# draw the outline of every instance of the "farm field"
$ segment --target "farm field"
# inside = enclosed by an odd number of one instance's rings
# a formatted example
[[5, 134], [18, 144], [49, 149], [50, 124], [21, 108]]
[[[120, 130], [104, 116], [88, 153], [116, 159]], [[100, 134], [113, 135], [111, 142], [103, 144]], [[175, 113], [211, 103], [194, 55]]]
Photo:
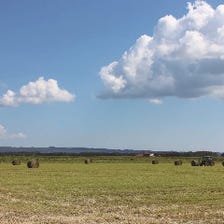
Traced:
[[25, 161], [19, 166], [12, 166], [9, 161], [1, 157], [0, 170], [0, 224], [10, 224], [14, 223], [25, 224], [46, 224], [61, 223], [65, 224], [92, 223], [132, 224], [169, 223], [185, 223], [190, 224], [211, 223], [218, 224], [224, 223], [224, 168], [219, 161], [212, 167], [191, 167], [189, 159], [183, 159], [184, 162], [182, 166], [173, 166], [174, 159], [162, 159], [161, 163], [156, 165], [152, 165], [149, 159], [142, 158], [122, 158], [93, 158], [93, 163], [89, 164], [84, 164], [84, 158], [62, 159], [57, 158], [51, 161], [44, 158], [40, 158], [40, 167], [37, 169], [27, 169]]

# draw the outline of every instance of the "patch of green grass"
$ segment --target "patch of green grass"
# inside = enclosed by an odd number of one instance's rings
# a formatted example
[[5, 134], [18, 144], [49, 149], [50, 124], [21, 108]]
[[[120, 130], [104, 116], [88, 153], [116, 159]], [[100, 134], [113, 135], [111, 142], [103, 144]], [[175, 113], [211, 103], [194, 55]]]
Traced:
[[63, 161], [51, 163], [42, 160], [38, 169], [27, 169], [25, 163], [18, 166], [13, 166], [8, 163], [0, 163], [0, 199], [2, 203], [0, 205], [0, 223], [11, 223], [13, 216], [17, 223], [134, 223], [162, 223], [163, 219], [170, 223], [208, 223], [223, 223], [224, 211], [224, 167], [217, 163], [214, 167], [191, 167], [189, 163], [185, 163], [181, 166], [174, 166], [171, 160], [167, 163], [164, 162], [157, 165], [153, 165], [148, 162], [142, 162], [130, 161], [126, 159], [124, 163], [120, 162], [112, 163], [111, 161], [106, 163], [100, 163], [100, 158], [97, 162], [87, 165], [83, 163], [83, 158], [73, 163], [68, 163]]

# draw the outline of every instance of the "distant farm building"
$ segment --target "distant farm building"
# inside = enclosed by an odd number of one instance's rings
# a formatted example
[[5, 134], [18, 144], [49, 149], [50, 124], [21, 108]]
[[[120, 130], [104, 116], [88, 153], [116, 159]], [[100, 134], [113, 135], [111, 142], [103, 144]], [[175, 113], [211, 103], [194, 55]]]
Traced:
[[154, 157], [154, 154], [152, 153], [139, 153], [141, 154], [136, 154], [136, 157]]

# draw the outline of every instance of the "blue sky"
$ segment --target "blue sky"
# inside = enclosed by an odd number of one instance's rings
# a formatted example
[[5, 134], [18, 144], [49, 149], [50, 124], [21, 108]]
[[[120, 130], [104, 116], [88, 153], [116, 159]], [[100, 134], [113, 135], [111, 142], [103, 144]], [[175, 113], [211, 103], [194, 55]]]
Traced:
[[[159, 90], [154, 91], [153, 87], [147, 85], [143, 88], [140, 82], [130, 82], [127, 74], [122, 74], [126, 86], [121, 88], [120, 83], [113, 83], [107, 80], [111, 77], [106, 74], [102, 76], [101, 69], [118, 60], [119, 68], [113, 68], [111, 75], [116, 79], [127, 63], [119, 58], [134, 45], [137, 39], [144, 35], [156, 38], [160, 35], [164, 35], [159, 32], [155, 35], [159, 18], [172, 14], [177, 20], [188, 13], [187, 1], [183, 0], [164, 1], [132, 0], [97, 1], [77, 0], [11, 1], [1, 1], [0, 16], [0, 96], [0, 145], [27, 146], [72, 146], [146, 149], [161, 150], [203, 150], [224, 151], [223, 133], [224, 129], [224, 104], [221, 87], [214, 90], [217, 85], [217, 79], [211, 84], [203, 84], [203, 89], [199, 83], [207, 83], [208, 77], [200, 78], [191, 82], [187, 79], [175, 80], [180, 84], [173, 93], [159, 85]], [[54, 89], [34, 101], [30, 97], [34, 85], [36, 89], [39, 84], [44, 88]], [[208, 0], [206, 4], [215, 9], [223, 1], [213, 0]], [[9, 97], [9, 89], [15, 94], [10, 102], [2, 99], [5, 93]], [[207, 57], [211, 52], [204, 53], [202, 49], [203, 45], [200, 49], [195, 46], [191, 47]], [[222, 50], [220, 46], [221, 57], [218, 52], [212, 59], [212, 63], [219, 57], [222, 63]], [[25, 93], [18, 93], [23, 85]], [[53, 80], [57, 82], [51, 85], [48, 80]], [[210, 76], [215, 67], [211, 66]], [[135, 54], [130, 51], [127, 55]], [[113, 86], [119, 89], [114, 91]], [[142, 42], [148, 41], [143, 38]], [[141, 78], [141, 74], [136, 74]], [[194, 96], [189, 96], [193, 92]]]

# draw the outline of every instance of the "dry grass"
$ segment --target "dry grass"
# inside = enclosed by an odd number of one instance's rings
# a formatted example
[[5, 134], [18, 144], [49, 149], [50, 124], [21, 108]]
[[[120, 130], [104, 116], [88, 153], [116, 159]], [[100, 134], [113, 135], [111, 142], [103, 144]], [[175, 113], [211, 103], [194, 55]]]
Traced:
[[23, 224], [30, 223], [41, 224], [62, 223], [60, 224], [86, 223], [137, 224], [164, 223], [170, 224], [178, 223], [195, 224], [206, 223], [223, 224], [224, 216], [224, 189], [223, 185], [224, 177], [222, 164], [211, 167], [193, 167], [189, 164], [185, 164], [177, 167], [172, 164], [159, 164], [156, 167], [151, 164], [93, 164], [89, 167], [84, 164], [51, 164], [43, 163], [39, 169], [28, 169], [24, 166], [12, 166], [8, 164], [0, 164], [0, 224]]

